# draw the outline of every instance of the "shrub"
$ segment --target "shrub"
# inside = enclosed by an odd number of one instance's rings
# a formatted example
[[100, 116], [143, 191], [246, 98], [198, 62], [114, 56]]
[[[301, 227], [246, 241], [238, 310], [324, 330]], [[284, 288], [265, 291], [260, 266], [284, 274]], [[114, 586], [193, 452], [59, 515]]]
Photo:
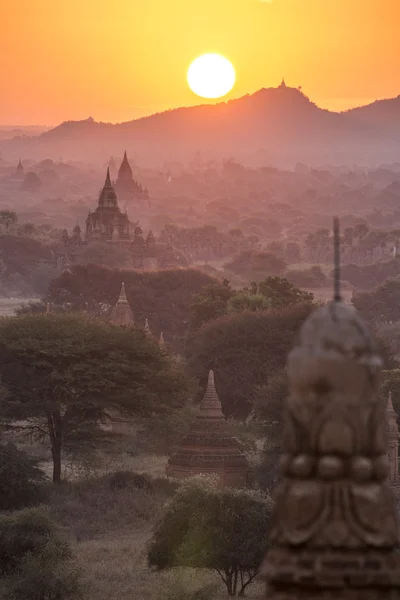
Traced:
[[180, 566], [185, 567], [214, 569], [225, 583], [229, 596], [244, 595], [244, 591], [256, 576], [262, 559], [268, 547], [268, 534], [273, 504], [269, 497], [251, 491], [229, 489], [219, 490], [204, 477], [198, 477], [185, 482], [167, 506], [165, 513], [157, 529], [148, 554], [149, 565], [161, 569], [168, 569]]
[[44, 488], [38, 484], [45, 478], [42, 472], [37, 466], [37, 461], [31, 458], [24, 452], [17, 449], [15, 445], [11, 443], [0, 444], [0, 510], [14, 510], [33, 505], [38, 504], [44, 500]]
[[26, 509], [8, 516], [0, 516], [0, 578], [2, 585], [3, 598], [18, 600], [60, 600], [79, 597], [79, 572], [73, 565], [71, 561], [71, 551], [66, 541], [62, 540], [47, 513], [41, 509]]

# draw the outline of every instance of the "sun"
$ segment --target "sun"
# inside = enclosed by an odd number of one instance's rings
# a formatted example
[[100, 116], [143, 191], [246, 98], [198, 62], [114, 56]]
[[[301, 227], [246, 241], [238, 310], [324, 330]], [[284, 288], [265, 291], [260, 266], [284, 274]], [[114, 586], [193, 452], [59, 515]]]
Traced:
[[223, 97], [232, 89], [235, 83], [236, 77], [234, 68], [230, 61], [223, 56], [218, 54], [205, 54], [195, 59], [189, 67], [187, 74], [187, 81], [190, 88], [195, 94], [201, 97], [211, 99]]

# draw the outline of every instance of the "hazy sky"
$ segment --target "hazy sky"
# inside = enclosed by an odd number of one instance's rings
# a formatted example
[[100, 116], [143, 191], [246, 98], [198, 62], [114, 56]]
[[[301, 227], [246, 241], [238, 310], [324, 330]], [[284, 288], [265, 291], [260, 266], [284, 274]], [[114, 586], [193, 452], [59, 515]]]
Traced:
[[261, 88], [278, 85], [283, 75], [289, 85], [303, 87], [304, 92], [321, 106], [340, 109], [400, 94], [400, 72], [398, 61], [400, 54], [400, 0], [71, 0], [3, 0], [0, 43], [0, 124], [56, 124], [62, 120], [92, 117], [104, 121], [124, 121], [172, 107], [201, 103], [186, 86], [186, 71], [190, 61], [203, 52], [219, 52], [231, 60], [237, 72], [237, 85], [228, 97], [237, 97]]

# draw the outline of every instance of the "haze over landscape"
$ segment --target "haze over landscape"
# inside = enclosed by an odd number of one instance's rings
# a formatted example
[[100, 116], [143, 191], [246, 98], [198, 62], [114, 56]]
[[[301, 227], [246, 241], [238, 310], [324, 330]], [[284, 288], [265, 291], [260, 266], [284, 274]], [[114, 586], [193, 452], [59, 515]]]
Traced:
[[[2, 13], [0, 93], [0, 600], [221, 600], [227, 597], [266, 598], [260, 564], [277, 549], [277, 518], [285, 532], [295, 531], [295, 556], [304, 513], [320, 538], [316, 547], [339, 554], [338, 564], [364, 565], [369, 586], [372, 526], [376, 529], [379, 566], [399, 548], [392, 521], [400, 511], [399, 433], [396, 419], [400, 411], [400, 70], [400, 3], [390, 0], [118, 0], [22, 1], [8, 3]], [[382, 386], [377, 383], [378, 352], [382, 359]], [[390, 447], [385, 447], [382, 406]], [[289, 585], [285, 566], [282, 586]]]

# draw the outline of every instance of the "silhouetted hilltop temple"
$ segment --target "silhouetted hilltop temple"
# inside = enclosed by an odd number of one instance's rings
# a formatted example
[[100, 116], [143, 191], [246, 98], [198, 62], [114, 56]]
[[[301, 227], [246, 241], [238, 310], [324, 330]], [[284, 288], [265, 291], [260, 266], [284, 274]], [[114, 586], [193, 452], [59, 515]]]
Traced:
[[200, 405], [199, 413], [195, 422], [192, 426], [190, 432], [181, 442], [175, 454], [168, 460], [167, 475], [176, 478], [185, 478], [200, 474], [217, 474], [220, 478], [219, 483], [220, 487], [230, 486], [241, 487], [246, 485], [248, 473], [248, 462], [241, 449], [238, 441], [230, 432], [222, 411], [222, 407], [215, 388], [214, 373], [210, 370], [206, 393]]
[[114, 186], [120, 201], [129, 205], [141, 206], [145, 205], [147, 208], [149, 205], [149, 194], [147, 189], [145, 188], [133, 178], [132, 168], [131, 167], [128, 160], [126, 151], [125, 150], [122, 162], [118, 171], [118, 176]]

